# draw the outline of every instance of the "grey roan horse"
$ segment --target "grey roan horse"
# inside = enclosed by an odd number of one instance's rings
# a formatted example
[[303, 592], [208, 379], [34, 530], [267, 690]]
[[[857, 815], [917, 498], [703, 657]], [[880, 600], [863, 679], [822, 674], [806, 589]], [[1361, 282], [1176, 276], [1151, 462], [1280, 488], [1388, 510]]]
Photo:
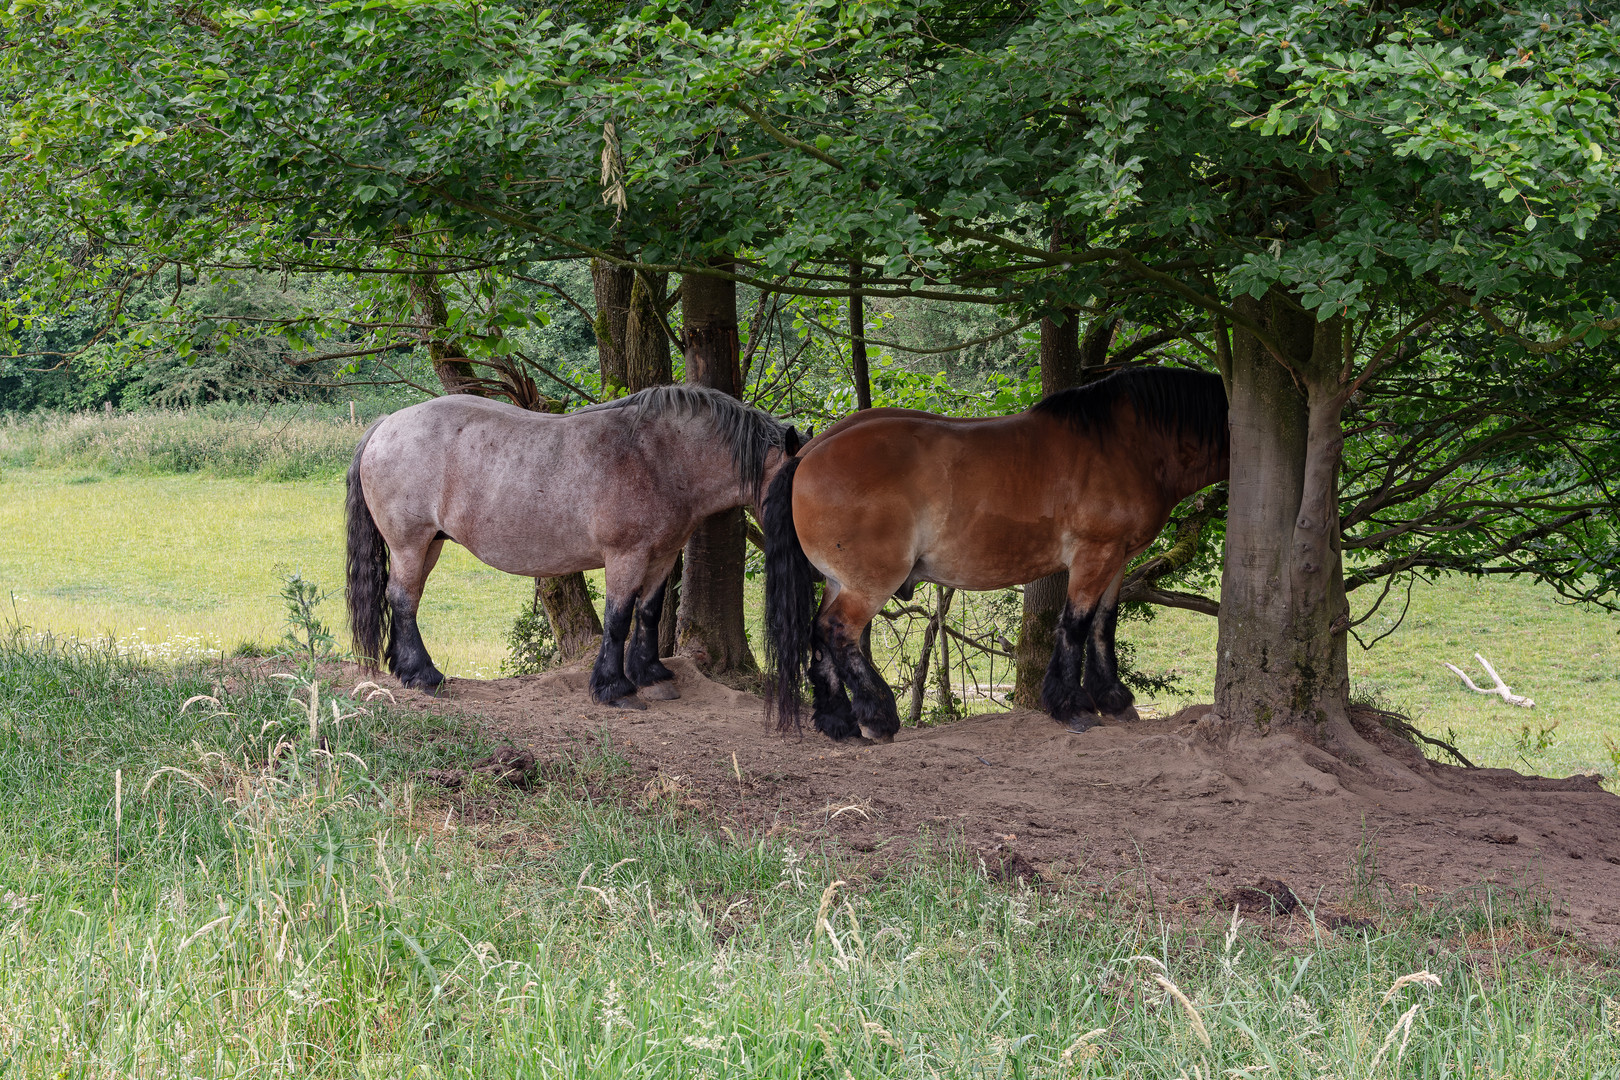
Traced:
[[434, 691], [444, 682], [423, 644], [416, 617], [422, 590], [446, 540], [454, 540], [490, 566], [529, 578], [606, 567], [604, 637], [589, 683], [594, 699], [638, 709], [637, 688], [655, 687], [646, 697], [675, 698], [671, 671], [659, 661], [657, 643], [666, 579], [687, 538], [705, 516], [758, 500], [764, 483], [799, 447], [797, 431], [717, 390], [665, 385], [558, 416], [467, 395], [441, 396], [376, 421], [363, 436], [348, 473], [347, 592], [355, 655], [374, 668], [384, 660], [405, 686]]

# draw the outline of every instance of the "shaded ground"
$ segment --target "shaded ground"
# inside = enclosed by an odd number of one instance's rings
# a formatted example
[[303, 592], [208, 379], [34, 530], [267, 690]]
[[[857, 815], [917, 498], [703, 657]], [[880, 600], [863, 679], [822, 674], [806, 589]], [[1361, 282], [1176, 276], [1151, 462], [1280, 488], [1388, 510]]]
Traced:
[[[705, 679], [686, 661], [676, 660], [681, 700], [651, 703], [644, 713], [607, 709], [588, 700], [583, 669], [492, 681], [452, 680], [447, 696], [431, 706], [465, 709], [491, 734], [546, 759], [583, 740], [608, 739], [651, 791], [698, 800], [720, 817], [759, 831], [794, 829], [826, 834], [857, 851], [898, 856], [923, 833], [977, 850], [992, 873], [1072, 880], [1150, 892], [1157, 903], [1221, 905], [1236, 886], [1280, 878], [1308, 905], [1354, 906], [1354, 891], [1370, 887], [1426, 901], [1488, 881], [1512, 888], [1538, 887], [1554, 902], [1556, 922], [1592, 943], [1620, 943], [1620, 797], [1603, 791], [1592, 776], [1555, 780], [1427, 763], [1406, 742], [1374, 735], [1389, 756], [1376, 773], [1290, 742], [1250, 741], [1234, 752], [1215, 749], [1192, 730], [1202, 710], [1072, 734], [1042, 714], [1025, 711], [977, 716], [942, 727], [902, 730], [891, 745], [837, 745], [814, 733], [786, 739], [764, 728], [760, 699]], [[400, 691], [400, 702], [430, 703], [423, 695]]]

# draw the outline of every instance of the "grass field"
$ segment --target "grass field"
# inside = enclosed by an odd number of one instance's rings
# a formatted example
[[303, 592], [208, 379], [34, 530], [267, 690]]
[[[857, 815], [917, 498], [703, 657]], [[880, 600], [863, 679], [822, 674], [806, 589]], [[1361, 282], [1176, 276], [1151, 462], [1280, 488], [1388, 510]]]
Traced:
[[[285, 575], [296, 571], [333, 593], [317, 612], [343, 636], [343, 483], [337, 478], [276, 482], [197, 475], [106, 475], [75, 470], [10, 468], [0, 480], [0, 531], [9, 541], [0, 551], [0, 614], [11, 617], [36, 630], [91, 639], [110, 638], [159, 660], [234, 649], [245, 641], [270, 646], [282, 636], [285, 618], [279, 594]], [[505, 636], [533, 584], [486, 567], [456, 545], [448, 544], [427, 588], [420, 620], [441, 669], [459, 676], [494, 676], [506, 651]]]
[[812, 838], [720, 830], [662, 797], [635, 798], [610, 747], [551, 764], [529, 795], [412, 784], [419, 769], [460, 764], [485, 748], [455, 720], [319, 698], [311, 720], [310, 686], [266, 680], [220, 691], [221, 673], [202, 665], [157, 672], [101, 650], [48, 648], [0, 637], [0, 1077], [139, 1078], [757, 1078], [1117, 1078], [1608, 1077], [1620, 1071], [1620, 977], [1606, 958], [1559, 941], [1535, 897], [1484, 891], [1441, 898], [1420, 910], [1371, 907], [1380, 929], [1367, 936], [1298, 929], [1277, 938], [1221, 912], [1164, 917], [1133, 898], [1133, 883], [1036, 891], [992, 883], [948, 846], [870, 874], [818, 850]]
[[[159, 417], [110, 432], [39, 422], [0, 430], [0, 601], [15, 593], [14, 632], [0, 634], [0, 1078], [366, 1078], [414, 1080], [485, 1077], [1106, 1078], [1620, 1077], [1620, 967], [1551, 933], [1549, 905], [1532, 893], [1474, 890], [1411, 908], [1365, 881], [1360, 908], [1379, 928], [1365, 937], [1299, 929], [1277, 937], [1223, 913], [1171, 914], [1143, 906], [1133, 880], [1037, 891], [994, 883], [945, 836], [877, 874], [820, 849], [812, 836], [726, 829], [661, 788], [641, 791], [609, 744], [549, 762], [528, 794], [474, 784], [453, 793], [416, 780], [424, 769], [461, 765], [489, 749], [470, 722], [337, 698], [301, 679], [254, 681], [209, 659], [246, 641], [269, 646], [282, 634], [281, 579], [293, 570], [337, 593], [341, 586], [341, 441], [325, 429], [320, 452], [265, 451], [263, 430], [220, 457], [197, 417]], [[1620, 700], [1614, 619], [1560, 607], [1523, 585], [1456, 583], [1417, 593], [1407, 625], [1375, 652], [1353, 656], [1359, 693], [1407, 709], [1487, 764], [1615, 771], [1602, 744]], [[435, 654], [452, 674], [494, 674], [528, 583], [483, 567], [451, 544], [429, 587], [421, 620]], [[1214, 621], [1173, 612], [1127, 628], [1144, 667], [1178, 669], [1195, 697], [1204, 695], [1213, 658]], [[1438, 661], [1465, 663], [1477, 648], [1538, 705], [1532, 714], [1458, 690]], [[336, 596], [320, 612], [342, 634]]]
[[280, 480], [338, 476], [347, 467], [363, 427], [377, 416], [408, 402], [392, 399], [365, 399], [358, 401], [293, 403], [265, 405], [217, 403], [195, 409], [103, 413], [87, 412], [0, 416], [0, 465], [27, 467], [70, 467], [106, 475], [200, 474]]

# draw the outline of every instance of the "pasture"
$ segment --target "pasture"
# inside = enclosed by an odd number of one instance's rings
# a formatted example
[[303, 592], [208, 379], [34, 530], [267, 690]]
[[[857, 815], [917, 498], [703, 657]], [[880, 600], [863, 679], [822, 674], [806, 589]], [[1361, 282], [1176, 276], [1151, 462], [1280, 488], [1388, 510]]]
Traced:
[[[1620, 598], [1620, 335], [1614, 77], [1619, 27], [1591, 12], [1443, 3], [1148, 5], [348, 3], [252, 9], [59, 0], [0, 10], [8, 153], [0, 156], [0, 774], [0, 1080], [471, 1080], [484, 1077], [1123, 1080], [1620, 1079], [1620, 615], [1558, 604], [1549, 588]], [[583, 650], [590, 598], [537, 593], [449, 544], [418, 608], [422, 557], [452, 535], [506, 564], [553, 573], [608, 558], [611, 614], [594, 667], [547, 645]], [[1072, 586], [1045, 664], [1023, 631], [1020, 588], [961, 595], [941, 585], [872, 613], [910, 575], [1003, 586], [1064, 563]], [[735, 506], [790, 444], [788, 420], [824, 438], [781, 473], [746, 548]], [[677, 654], [660, 663], [648, 618], [686, 534]], [[425, 396], [438, 402], [375, 430], [350, 536], [343, 476], [366, 423]], [[1447, 661], [1535, 698], [1484, 697], [1459, 684]], [[1015, 663], [1040, 686], [1041, 711], [1009, 708]], [[1221, 608], [1222, 619], [1142, 608], [1119, 595]], [[1342, 550], [1374, 585], [1344, 610]], [[813, 689], [817, 733], [795, 723], [801, 680]], [[1407, 589], [1413, 567], [1461, 575]], [[1514, 567], [1544, 582], [1468, 579]]]

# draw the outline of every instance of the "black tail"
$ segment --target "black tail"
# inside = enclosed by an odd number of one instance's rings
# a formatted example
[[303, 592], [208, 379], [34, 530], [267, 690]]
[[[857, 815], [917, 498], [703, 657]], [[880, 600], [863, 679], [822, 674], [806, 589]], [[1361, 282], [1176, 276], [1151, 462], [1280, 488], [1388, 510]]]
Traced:
[[375, 670], [382, 665], [390, 629], [389, 609], [385, 596], [389, 575], [389, 551], [365, 500], [360, 477], [360, 461], [374, 427], [363, 436], [347, 474], [347, 533], [346, 592], [354, 655], [359, 664]]
[[766, 666], [769, 682], [766, 698], [767, 718], [774, 713], [779, 731], [799, 730], [803, 698], [803, 683], [809, 667], [814, 620], [817, 614], [817, 599], [814, 586], [819, 576], [806, 557], [796, 532], [792, 514], [792, 485], [800, 460], [795, 458], [787, 462], [774, 479], [764, 500], [765, 568]]

